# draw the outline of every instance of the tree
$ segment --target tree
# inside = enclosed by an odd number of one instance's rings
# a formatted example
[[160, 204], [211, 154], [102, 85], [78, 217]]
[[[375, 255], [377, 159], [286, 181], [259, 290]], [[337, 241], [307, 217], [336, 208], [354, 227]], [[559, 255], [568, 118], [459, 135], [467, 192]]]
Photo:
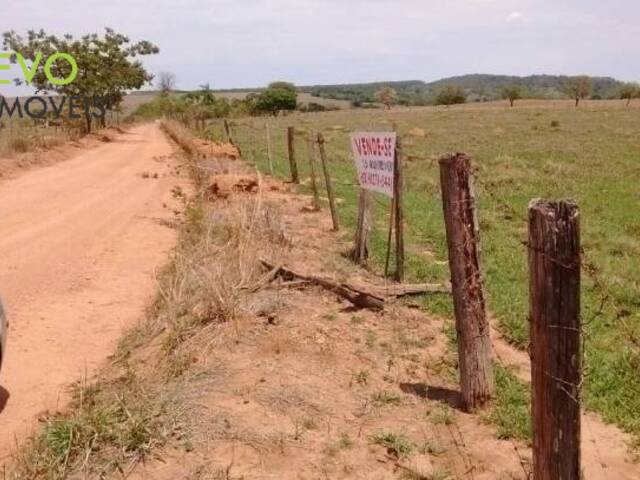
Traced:
[[387, 86], [382, 88], [375, 92], [375, 97], [377, 101], [385, 105], [387, 109], [390, 109], [393, 104], [397, 103], [398, 97], [396, 90]]
[[640, 85], [633, 83], [627, 83], [622, 86], [620, 93], [620, 99], [627, 99], [626, 105], [629, 106], [632, 99], [635, 98], [640, 98]]
[[276, 116], [280, 111], [287, 110], [295, 110], [297, 106], [297, 91], [294, 85], [286, 82], [274, 82], [254, 98], [250, 99], [253, 103], [254, 108], [256, 113], [266, 113]]
[[512, 108], [516, 100], [522, 98], [522, 92], [520, 86], [516, 85], [512, 85], [505, 87], [502, 91], [502, 99], [508, 99]]
[[[62, 37], [47, 34], [44, 30], [28, 32], [26, 39], [14, 31], [3, 32], [3, 45], [5, 50], [20, 53], [27, 60], [35, 61], [37, 54], [41, 53], [44, 59], [57, 52], [63, 52], [72, 56], [77, 63], [78, 73], [76, 80], [64, 85], [54, 85], [49, 82], [42, 62], [38, 65], [31, 82], [37, 92], [54, 92], [62, 96], [91, 98], [100, 97], [102, 105], [108, 110], [116, 109], [122, 101], [126, 90], [139, 89], [154, 78], [135, 57], [159, 53], [158, 47], [147, 41], [132, 43], [128, 37], [108, 28], [102, 36], [91, 34], [76, 39], [71, 35], [67, 34]], [[72, 70], [72, 66], [67, 62], [62, 61], [53, 63], [51, 70], [54, 76], [60, 78], [67, 78]], [[85, 115], [87, 132], [91, 131], [92, 117], [87, 111]], [[14, 55], [11, 60], [15, 64], [18, 58]], [[21, 84], [22, 80], [16, 79], [16, 84]]]
[[272, 89], [282, 89], [287, 90], [294, 93], [297, 93], [297, 89], [294, 84], [289, 82], [283, 81], [277, 81], [270, 83], [267, 88]]
[[185, 99], [193, 104], [199, 104], [209, 106], [215, 105], [216, 101], [215, 95], [214, 95], [209, 83], [205, 83], [207, 84], [200, 85], [200, 90], [196, 91], [190, 92], [185, 96]]
[[185, 103], [184, 116], [186, 120], [192, 119], [199, 128], [204, 129], [206, 124], [206, 120], [213, 118], [222, 118], [228, 116], [231, 110], [231, 103], [226, 99], [217, 99], [214, 94], [209, 84], [200, 85], [200, 90], [188, 93], [182, 98]]
[[158, 77], [158, 86], [162, 95], [167, 96], [175, 89], [176, 79], [175, 75], [170, 72], [161, 72]]
[[442, 89], [441, 89], [436, 98], [436, 105], [446, 105], [461, 104], [466, 102], [466, 94], [462, 88], [454, 85], [447, 85]]
[[583, 76], [578, 76], [570, 77], [565, 84], [565, 92], [570, 98], [575, 99], [575, 106], [578, 107], [580, 100], [587, 98], [591, 94], [592, 90], [592, 83], [591, 79], [587, 76], [581, 75]]

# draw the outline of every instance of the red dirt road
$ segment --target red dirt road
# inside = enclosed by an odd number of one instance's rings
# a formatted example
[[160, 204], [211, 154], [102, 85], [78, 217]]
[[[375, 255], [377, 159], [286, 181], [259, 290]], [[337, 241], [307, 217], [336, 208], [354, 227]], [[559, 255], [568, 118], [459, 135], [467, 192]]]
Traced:
[[[57, 407], [63, 402], [67, 385], [92, 373], [112, 353], [123, 329], [141, 317], [154, 292], [154, 272], [164, 261], [175, 240], [175, 232], [158, 221], [173, 216], [172, 209], [163, 207], [163, 202], [171, 206], [171, 190], [179, 181], [172, 173], [169, 155], [174, 151], [156, 123], [134, 127], [127, 133], [118, 135], [113, 141], [75, 155], [72, 159], [47, 167], [27, 172], [15, 179], [0, 183], [0, 291], [3, 298], [10, 323], [6, 357], [0, 377], [0, 464], [11, 452], [17, 441], [32, 432], [37, 414]], [[159, 178], [143, 178], [143, 172], [157, 173]]]

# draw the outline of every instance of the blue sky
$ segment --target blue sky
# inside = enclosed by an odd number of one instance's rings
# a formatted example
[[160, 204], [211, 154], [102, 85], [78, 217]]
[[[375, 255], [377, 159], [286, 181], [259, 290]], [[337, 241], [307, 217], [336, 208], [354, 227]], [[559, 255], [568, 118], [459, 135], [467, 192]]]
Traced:
[[[3, 6], [1, 30], [13, 29], [19, 32], [43, 28], [48, 32], [80, 34], [99, 31], [107, 25], [136, 39], [146, 39], [158, 44], [162, 53], [144, 62], [152, 72], [171, 71], [176, 75], [179, 88], [193, 88], [208, 81], [214, 88], [261, 86], [275, 79], [285, 79], [300, 84], [338, 83], [412, 79], [433, 80], [448, 76], [470, 73], [486, 73], [524, 75], [537, 73], [607, 75], [623, 80], [640, 80], [640, 2], [633, 0], [379, 0], [86, 0], [80, 1], [22, 0], [9, 2]], [[3, 94], [16, 93], [15, 88], [2, 87]]]

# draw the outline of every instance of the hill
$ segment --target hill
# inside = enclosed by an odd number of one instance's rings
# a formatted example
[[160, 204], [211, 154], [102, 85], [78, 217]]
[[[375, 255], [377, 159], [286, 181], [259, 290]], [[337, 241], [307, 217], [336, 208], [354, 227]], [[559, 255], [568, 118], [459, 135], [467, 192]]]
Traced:
[[[416, 80], [346, 84], [315, 85], [297, 86], [300, 93], [299, 102], [303, 104], [316, 103], [329, 107], [344, 109], [351, 105], [360, 106], [377, 103], [375, 95], [380, 88], [388, 86], [396, 90], [400, 104], [416, 106], [435, 104], [435, 99], [439, 91], [447, 85], [451, 85], [462, 88], [466, 94], [468, 102], [482, 102], [499, 100], [503, 89], [507, 86], [516, 85], [521, 86], [524, 97], [538, 99], [560, 99], [567, 98], [564, 89], [569, 77], [554, 75], [534, 75], [523, 77], [503, 75], [479, 74], [471, 74], [446, 78], [431, 82]], [[592, 81], [592, 99], [618, 99], [623, 82], [610, 77], [590, 77]], [[212, 92], [220, 98], [241, 99], [252, 93], [259, 93], [264, 88], [217, 89]], [[137, 104], [141, 97], [158, 94], [156, 92], [147, 91], [131, 94], [129, 103]], [[187, 91], [176, 91], [176, 93], [187, 93]]]
[[[527, 97], [532, 98], [552, 99], [565, 98], [564, 87], [569, 77], [553, 75], [535, 75], [524, 77], [501, 75], [479, 74], [471, 74], [441, 79], [428, 83], [418, 80], [395, 82], [382, 82], [359, 84], [331, 85], [321, 85], [301, 87], [303, 91], [319, 97], [344, 100], [348, 100], [357, 104], [375, 102], [375, 91], [384, 86], [390, 86], [397, 91], [400, 103], [408, 105], [426, 105], [434, 103], [435, 97], [444, 86], [449, 85], [460, 87], [466, 92], [468, 101], [490, 101], [500, 99], [502, 88], [511, 85], [518, 85], [525, 91]], [[592, 99], [616, 98], [623, 83], [611, 77], [591, 77], [593, 88]]]

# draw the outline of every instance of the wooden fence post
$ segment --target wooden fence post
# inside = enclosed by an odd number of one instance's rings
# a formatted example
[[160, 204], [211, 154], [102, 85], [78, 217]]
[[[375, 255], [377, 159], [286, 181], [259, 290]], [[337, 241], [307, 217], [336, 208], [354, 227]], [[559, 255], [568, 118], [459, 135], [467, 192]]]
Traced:
[[335, 200], [332, 187], [330, 175], [328, 169], [325, 149], [324, 145], [325, 141], [322, 133], [317, 133], [317, 140], [319, 148], [320, 156], [323, 169], [327, 193], [330, 208], [334, 231], [339, 231], [339, 221], [335, 203]]
[[548, 202], [534, 199], [529, 206], [529, 263], [531, 367], [532, 384], [533, 470], [534, 480], [580, 479], [580, 432], [581, 424], [580, 401], [580, 389], [582, 374], [580, 310], [580, 254], [579, 209], [573, 201]]
[[313, 139], [311, 135], [307, 137], [309, 152], [310, 180], [310, 184], [312, 191], [313, 197], [312, 206], [313, 210], [318, 211], [321, 209], [318, 187], [317, 186], [317, 181], [315, 165], [316, 162], [315, 157], [315, 145]]
[[230, 126], [227, 119], [224, 119], [224, 128], [228, 143], [234, 144], [231, 132]]
[[371, 208], [370, 196], [368, 191], [362, 188], [361, 187], [359, 195], [359, 202], [358, 217], [355, 238], [355, 242], [353, 254], [353, 259], [356, 263], [365, 264], [368, 257], [369, 250], [368, 248], [369, 238], [373, 224]]
[[294, 127], [288, 127], [288, 153], [290, 166], [291, 180], [293, 183], [300, 184], [295, 154], [295, 131]]
[[397, 282], [404, 282], [404, 263], [405, 259], [404, 238], [403, 194], [402, 148], [401, 139], [398, 135], [396, 142], [396, 146], [394, 162], [394, 194], [396, 247], [396, 269], [395, 278]]
[[227, 119], [224, 119], [224, 128], [227, 138], [227, 142], [234, 146], [236, 149], [240, 157], [244, 157], [240, 148], [235, 142], [232, 136], [230, 125]]
[[265, 123], [266, 135], [267, 149], [267, 153], [269, 169], [270, 174], [273, 175], [274, 173], [273, 165], [272, 150], [270, 130], [269, 122], [268, 119]]
[[470, 160], [465, 154], [457, 153], [440, 158], [440, 171], [443, 205], [445, 220], [458, 344], [461, 391], [466, 408], [470, 411], [482, 406], [492, 395], [494, 386], [491, 353], [490, 329], [486, 316], [485, 303], [479, 251], [479, 232], [477, 224], [470, 166]]
[[384, 275], [386, 279], [388, 277], [390, 261], [392, 238], [394, 228], [395, 220], [395, 213], [396, 209], [395, 204], [395, 198], [393, 198], [391, 204], [389, 220], [389, 225], [387, 242], [387, 246], [385, 262], [385, 266]]

